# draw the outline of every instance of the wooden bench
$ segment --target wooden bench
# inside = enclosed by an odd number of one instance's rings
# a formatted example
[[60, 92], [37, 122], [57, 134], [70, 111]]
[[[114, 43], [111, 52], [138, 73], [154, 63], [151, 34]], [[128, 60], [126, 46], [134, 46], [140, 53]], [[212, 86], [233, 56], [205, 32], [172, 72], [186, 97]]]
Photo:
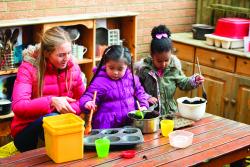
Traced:
[[44, 148], [42, 148], [18, 154], [14, 156], [0, 160], [0, 166], [41, 166], [45, 165], [54, 166], [94, 166], [98, 165], [107, 166], [152, 166], [191, 166], [195, 165], [204, 166], [222, 166], [250, 155], [250, 126], [245, 124], [209, 114], [207, 114], [205, 118], [197, 122], [192, 126], [184, 129], [195, 134], [194, 137], [193, 143], [190, 147], [183, 149], [177, 149], [170, 146], [168, 138], [162, 136], [159, 132], [151, 134], [144, 134], [144, 143], [139, 145], [135, 148], [137, 151], [137, 155], [132, 159], [125, 159], [121, 158], [121, 151], [111, 151], [108, 158], [98, 159], [95, 151], [85, 151], [83, 160], [79, 160], [58, 164], [56, 164], [47, 156]]

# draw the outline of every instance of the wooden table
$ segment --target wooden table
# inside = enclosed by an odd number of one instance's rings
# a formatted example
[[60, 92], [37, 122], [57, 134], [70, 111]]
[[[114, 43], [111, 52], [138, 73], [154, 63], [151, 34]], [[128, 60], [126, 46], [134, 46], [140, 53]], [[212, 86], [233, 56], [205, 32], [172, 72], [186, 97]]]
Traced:
[[121, 151], [112, 151], [107, 158], [98, 159], [95, 151], [89, 152], [85, 152], [83, 160], [70, 161], [66, 163], [56, 164], [46, 155], [44, 148], [33, 150], [0, 160], [0, 166], [46, 166], [44, 165], [53, 166], [108, 166], [115, 166], [119, 167], [124, 166], [188, 166], [196, 165], [203, 166], [222, 166], [223, 164], [230, 163], [250, 155], [250, 126], [245, 124], [208, 114], [207, 114], [205, 118], [197, 122], [192, 126], [184, 129], [195, 134], [192, 146], [184, 149], [176, 149], [170, 146], [168, 138], [160, 136], [160, 132], [152, 134], [148, 134], [144, 135], [145, 142], [135, 148], [137, 151], [137, 155], [131, 159], [124, 159], [120, 157]]

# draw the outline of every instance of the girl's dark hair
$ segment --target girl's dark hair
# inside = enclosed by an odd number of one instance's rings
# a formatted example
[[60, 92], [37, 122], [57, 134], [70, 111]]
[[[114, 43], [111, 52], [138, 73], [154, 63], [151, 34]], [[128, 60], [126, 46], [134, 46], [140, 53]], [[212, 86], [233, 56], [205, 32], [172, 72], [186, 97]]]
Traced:
[[[171, 50], [172, 48], [172, 42], [170, 38], [171, 34], [170, 30], [164, 25], [160, 25], [158, 26], [153, 28], [151, 32], [152, 39], [151, 42], [150, 50], [151, 54], [152, 55], [156, 53], [167, 52]], [[166, 34], [166, 36], [164, 35], [161, 34]]]
[[91, 84], [97, 75], [100, 71], [102, 66], [107, 63], [107, 62], [111, 60], [116, 61], [122, 60], [130, 67], [133, 75], [133, 67], [131, 57], [131, 55], [128, 48], [124, 47], [120, 45], [112, 45], [105, 49], [104, 54], [103, 52], [102, 58], [99, 64], [95, 73], [95, 74], [90, 82], [90, 84]]

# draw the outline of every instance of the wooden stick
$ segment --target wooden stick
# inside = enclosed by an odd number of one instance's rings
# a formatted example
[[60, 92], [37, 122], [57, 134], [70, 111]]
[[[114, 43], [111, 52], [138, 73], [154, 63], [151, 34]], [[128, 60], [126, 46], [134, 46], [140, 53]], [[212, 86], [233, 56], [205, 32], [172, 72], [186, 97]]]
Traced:
[[[92, 109], [90, 112], [89, 122], [91, 123], [92, 122], [92, 118], [94, 110]], [[95, 104], [96, 99], [97, 91], [94, 91], [94, 93], [93, 100]]]
[[137, 106], [139, 110], [140, 112], [141, 110], [141, 108], [138, 100], [136, 100]]

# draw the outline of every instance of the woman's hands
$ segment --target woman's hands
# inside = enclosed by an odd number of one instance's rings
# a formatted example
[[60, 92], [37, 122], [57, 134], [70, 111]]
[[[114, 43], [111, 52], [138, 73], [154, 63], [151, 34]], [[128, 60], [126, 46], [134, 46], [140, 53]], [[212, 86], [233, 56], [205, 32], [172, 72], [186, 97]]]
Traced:
[[71, 102], [75, 102], [76, 100], [69, 97], [52, 97], [51, 99], [52, 103], [51, 101], [51, 106], [55, 108], [58, 112], [62, 114], [69, 113], [73, 113], [75, 114], [76, 112], [70, 105], [69, 103]]

